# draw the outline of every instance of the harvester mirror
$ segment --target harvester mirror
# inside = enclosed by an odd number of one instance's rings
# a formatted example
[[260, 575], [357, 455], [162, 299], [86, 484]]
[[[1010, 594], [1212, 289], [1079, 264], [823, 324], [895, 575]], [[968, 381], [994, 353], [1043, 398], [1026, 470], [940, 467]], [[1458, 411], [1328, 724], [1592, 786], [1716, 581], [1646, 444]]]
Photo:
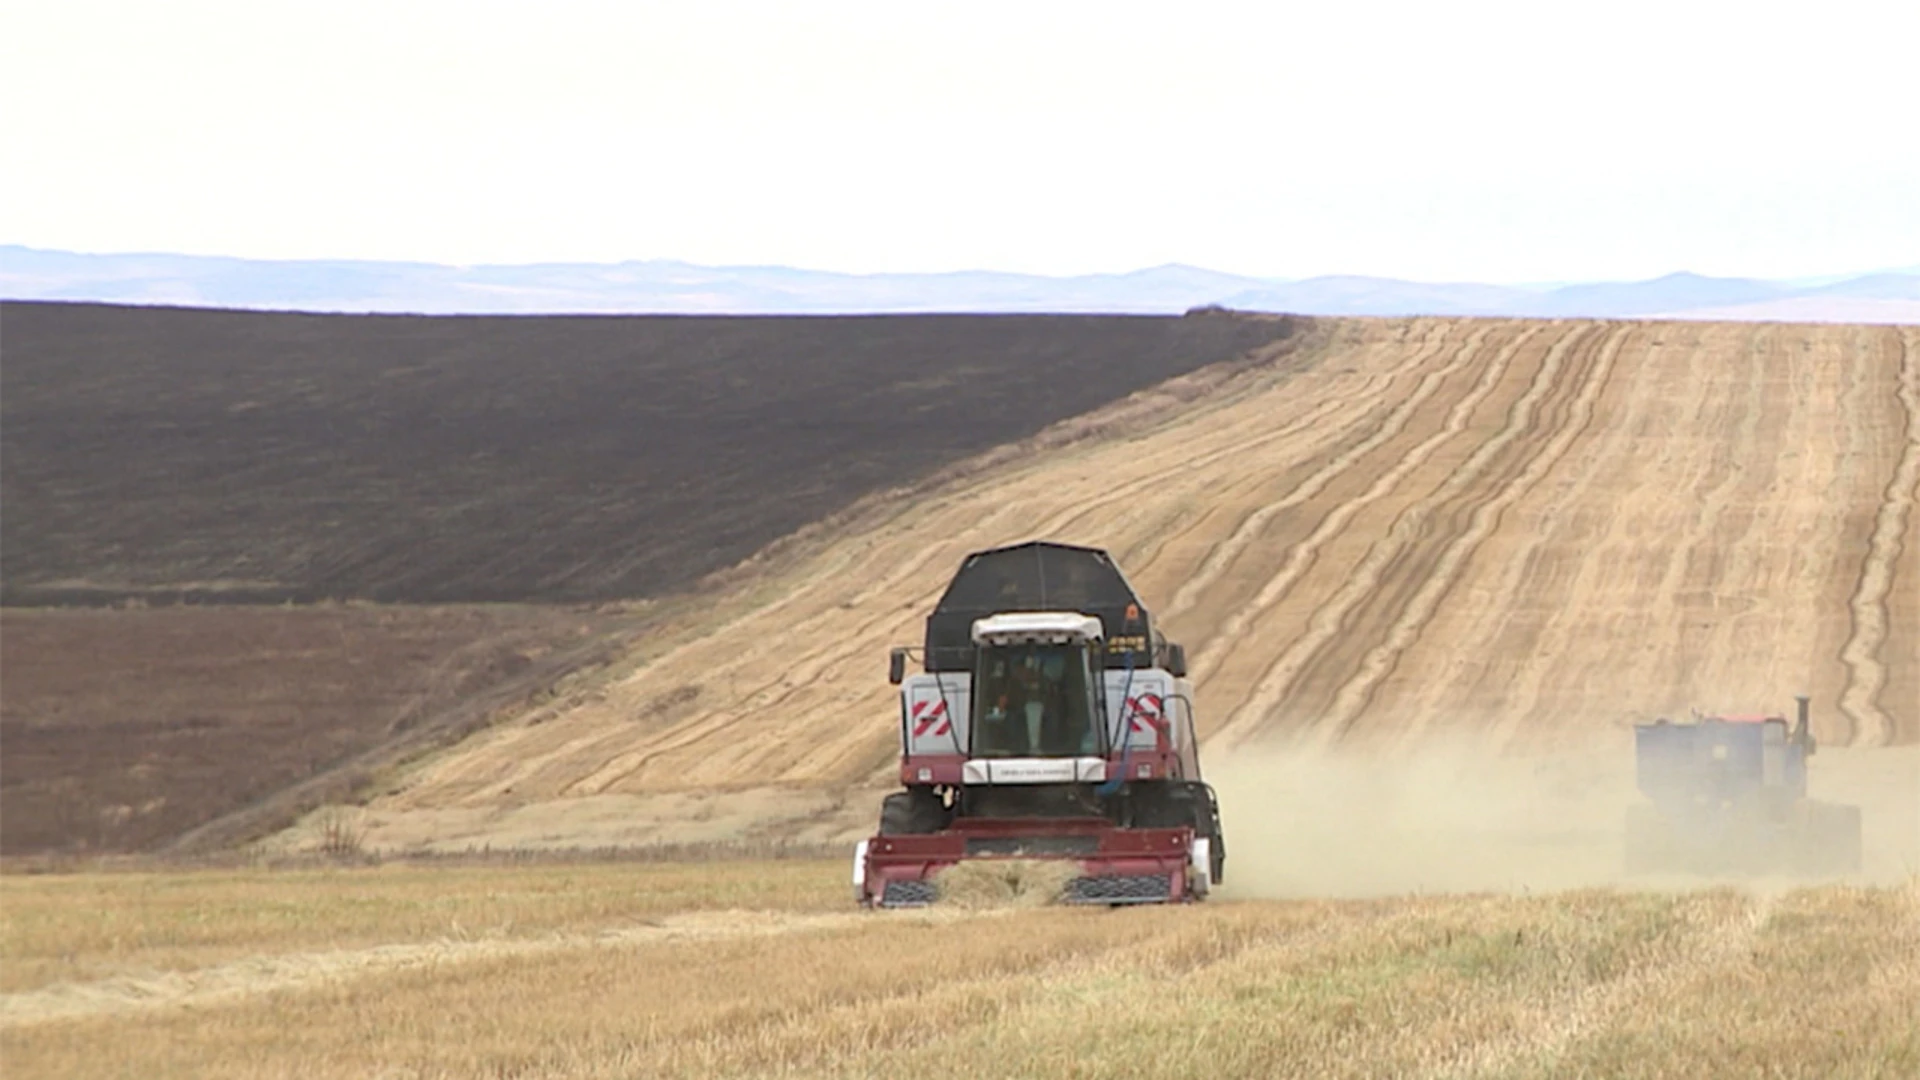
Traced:
[[891, 650], [889, 669], [889, 682], [893, 685], [900, 685], [904, 679], [907, 654], [907, 649], [897, 647]]
[[1184, 678], [1187, 674], [1187, 664], [1183, 645], [1169, 642], [1167, 664], [1169, 672], [1177, 678]]

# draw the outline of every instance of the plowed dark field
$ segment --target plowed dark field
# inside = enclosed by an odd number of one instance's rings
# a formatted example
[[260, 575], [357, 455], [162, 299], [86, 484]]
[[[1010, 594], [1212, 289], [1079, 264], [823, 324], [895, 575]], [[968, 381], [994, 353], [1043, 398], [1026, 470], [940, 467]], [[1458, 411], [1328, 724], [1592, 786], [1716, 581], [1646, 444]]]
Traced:
[[0, 472], [1, 603], [102, 603], [130, 596], [234, 602], [363, 598], [387, 602], [572, 601], [663, 595], [873, 491], [922, 479], [956, 460], [1020, 438], [1132, 392], [1285, 336], [1289, 322], [1222, 315], [1186, 317], [925, 316], [834, 318], [333, 316], [29, 303], [0, 304]]
[[493, 709], [519, 703], [600, 648], [621, 618], [554, 607], [254, 607], [221, 605], [139, 610], [7, 610], [0, 618], [5, 680], [0, 692], [0, 851], [6, 854], [130, 852], [163, 847], [189, 831], [219, 821], [199, 847], [212, 847], [279, 826], [320, 801], [345, 799], [401, 752], [429, 749], [483, 724]]

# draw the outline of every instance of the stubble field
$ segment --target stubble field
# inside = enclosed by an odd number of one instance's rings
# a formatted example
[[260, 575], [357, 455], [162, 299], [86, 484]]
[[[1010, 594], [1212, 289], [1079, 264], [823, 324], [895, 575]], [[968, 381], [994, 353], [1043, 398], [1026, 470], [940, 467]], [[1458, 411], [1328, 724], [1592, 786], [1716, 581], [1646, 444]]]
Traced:
[[1224, 896], [1198, 907], [1142, 909], [996, 908], [889, 913], [851, 912], [839, 860], [611, 866], [450, 867], [5, 878], [0, 1044], [9, 1077], [607, 1077], [982, 1075], [1006, 1076], [1453, 1077], [1650, 1076], [1899, 1077], [1919, 1071], [1920, 879], [1878, 888], [1466, 894], [1359, 899]]

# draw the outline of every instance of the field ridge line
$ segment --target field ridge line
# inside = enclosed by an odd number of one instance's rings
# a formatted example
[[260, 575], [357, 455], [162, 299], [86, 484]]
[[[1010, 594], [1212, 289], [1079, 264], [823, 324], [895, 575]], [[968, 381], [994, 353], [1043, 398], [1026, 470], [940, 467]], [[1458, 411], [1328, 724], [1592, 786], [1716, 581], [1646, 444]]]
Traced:
[[[1227, 716], [1215, 733], [1216, 737], [1231, 732], [1239, 739], [1283, 698], [1297, 676], [1326, 643], [1338, 635], [1346, 615], [1378, 584], [1367, 576], [1369, 570], [1376, 573], [1398, 549], [1376, 544], [1363, 564], [1350, 575], [1346, 584], [1315, 612], [1304, 633], [1263, 671], [1245, 700]], [[1448, 476], [1448, 481], [1424, 503], [1437, 505], [1466, 488], [1509, 443], [1533, 428], [1537, 409], [1557, 385], [1566, 356], [1583, 336], [1587, 326], [1576, 323], [1550, 344], [1524, 394], [1509, 407], [1504, 425]], [[1271, 605], [1297, 579], [1323, 542], [1346, 525], [1350, 503], [1335, 509], [1316, 532], [1289, 554], [1287, 565], [1256, 597], [1255, 605]], [[1511, 358], [1522, 343], [1516, 340], [1501, 356]], [[1394, 531], [1411, 511], [1402, 511]]]
[[[1281, 499], [1258, 508], [1244, 516], [1229, 535], [1210, 550], [1191, 576], [1181, 583], [1162, 615], [1163, 619], [1172, 619], [1194, 607], [1202, 593], [1233, 563], [1274, 515], [1306, 500], [1341, 473], [1404, 428], [1405, 422], [1443, 379], [1429, 371], [1410, 396], [1392, 408], [1365, 440], [1342, 452]], [[1414, 356], [1393, 373], [1415, 373], [1445, 348], [1451, 324], [1442, 324], [1433, 329]], [[1477, 346], [1492, 328], [1486, 326], [1473, 335], [1444, 372], [1449, 374], [1459, 366], [1460, 358]]]
[[1617, 329], [1600, 348], [1598, 358], [1571, 406], [1571, 415], [1546, 446], [1529, 460], [1524, 470], [1473, 511], [1468, 528], [1455, 537], [1384, 636], [1363, 658], [1354, 675], [1338, 690], [1330, 714], [1319, 721], [1324, 737], [1336, 736], [1346, 731], [1371, 698], [1379, 683], [1395, 668], [1399, 658], [1419, 637], [1468, 561], [1494, 530], [1501, 515], [1549, 473], [1589, 427], [1596, 405], [1610, 378], [1626, 333]]
[[[1596, 480], [1617, 470], [1620, 456], [1629, 452], [1640, 424], [1647, 422], [1645, 409], [1658, 398], [1659, 359], [1666, 347], [1656, 338], [1645, 343], [1637, 373], [1612, 395], [1621, 401], [1619, 418], [1586, 450], [1587, 468], [1558, 484], [1536, 516], [1541, 528], [1528, 530], [1525, 545], [1512, 553], [1487, 595], [1502, 597], [1519, 596], [1548, 542], [1590, 499], [1589, 491]], [[1564, 679], [1563, 670], [1549, 670], [1546, 664], [1532, 663], [1507, 678], [1501, 718], [1490, 728], [1493, 745], [1506, 745], [1519, 730], [1526, 717], [1535, 716], [1548, 678]], [[1570, 598], [1588, 594], [1593, 579], [1611, 572], [1604, 557], [1610, 540], [1621, 527], [1621, 516], [1611, 513], [1595, 533], [1562, 595]], [[1536, 635], [1532, 651], [1538, 655], [1553, 655], [1553, 643], [1570, 639], [1568, 621], [1580, 618], [1580, 605], [1557, 605]], [[1506, 623], [1479, 623], [1470, 648], [1464, 635], [1452, 645], [1460, 655], [1489, 656], [1498, 653], [1497, 641]], [[1462, 687], [1458, 675], [1449, 679], [1450, 689]], [[1472, 681], [1485, 676], [1483, 666]], [[1696, 359], [1689, 370], [1700, 370]]]
[[[1267, 580], [1253, 597], [1231, 610], [1203, 645], [1194, 662], [1192, 678], [1200, 683], [1227, 661], [1249, 623], [1284, 597], [1317, 558], [1319, 546], [1342, 529], [1355, 512], [1391, 491], [1435, 447], [1456, 432], [1443, 431], [1424, 442], [1371, 485], [1365, 493], [1334, 508], [1321, 521], [1312, 534], [1289, 547], [1281, 570]], [[1452, 359], [1440, 369], [1426, 373], [1421, 382], [1369, 438], [1336, 456], [1281, 500], [1260, 509], [1267, 516], [1305, 503], [1362, 460], [1403, 432], [1418, 407], [1474, 355], [1492, 326], [1480, 330], [1457, 348]], [[1497, 353], [1489, 371], [1501, 370], [1532, 332], [1531, 327]], [[1499, 381], [1483, 372], [1480, 384]], [[1478, 384], [1468, 395], [1469, 399], [1480, 393]]]
[[[782, 673], [742, 694], [733, 694], [664, 730], [649, 732], [643, 744], [620, 750], [585, 774], [561, 785], [559, 797], [604, 793], [629, 780], [659, 759], [725, 735], [742, 721], [773, 711], [847, 659], [882, 626], [900, 621], [899, 608], [892, 604], [848, 633], [809, 633], [839, 613], [836, 605], [828, 604], [789, 627], [795, 637], [821, 642], [817, 648], [789, 663]], [[846, 600], [856, 607], [894, 593], [959, 538], [984, 532], [1024, 510], [1016, 500], [1004, 500], [987, 515], [971, 517], [963, 532], [944, 534], [939, 543], [927, 544]], [[1046, 537], [1093, 513], [1191, 469], [1196, 464], [1210, 464], [1246, 450], [1244, 445], [1228, 444], [1112, 486], [1098, 498], [1060, 511], [1033, 530]], [[1205, 414], [1252, 395], [1263, 383], [1284, 382], [1291, 374], [1276, 358], [1263, 361], [1251, 371], [1259, 377], [1233, 379], [1227, 386], [1207, 389], [1183, 411]], [[983, 470], [927, 497], [939, 503], [967, 500], [1018, 481], [1034, 468], [1035, 459], [1015, 459]], [[786, 595], [716, 627], [699, 642], [691, 642], [647, 666], [667, 666], [683, 651], [723, 633], [726, 629], [767, 615], [799, 595], [826, 585], [837, 575], [815, 573]], [[887, 531], [899, 530], [916, 515], [909, 503], [863, 545], [827, 545], [843, 569], [857, 561], [856, 552], [878, 547]], [[1324, 416], [1350, 404], [1347, 400], [1326, 401], [1280, 429], [1256, 437], [1261, 445], [1313, 429]], [[711, 670], [709, 681], [750, 665], [751, 656], [733, 656]], [[906, 606], [918, 611], [929, 606], [945, 588], [946, 582], [918, 594]], [[1092, 439], [1056, 448], [1042, 448], [1042, 457], [1085, 450]], [[1392, 379], [1380, 378], [1381, 391], [1363, 390], [1364, 400], [1376, 400]]]
[[1920, 356], [1902, 334], [1898, 399], [1904, 411], [1905, 444], [1893, 475], [1885, 486], [1860, 574], [1850, 601], [1852, 631], [1840, 654], [1849, 675], [1840, 708], [1854, 723], [1854, 743], [1875, 747], [1887, 745], [1894, 735], [1894, 726], [1877, 699], [1888, 678], [1880, 652], [1888, 635], [1887, 599], [1895, 576], [1894, 570], [1902, 548], [1907, 517], [1920, 495]]

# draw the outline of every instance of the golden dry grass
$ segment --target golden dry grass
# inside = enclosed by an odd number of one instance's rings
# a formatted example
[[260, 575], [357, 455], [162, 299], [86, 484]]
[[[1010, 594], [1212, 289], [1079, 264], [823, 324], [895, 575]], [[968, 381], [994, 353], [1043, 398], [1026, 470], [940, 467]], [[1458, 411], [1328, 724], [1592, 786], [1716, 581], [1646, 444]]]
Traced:
[[[1577, 891], [1547, 896], [1432, 896], [1343, 901], [1260, 901], [1149, 909], [1018, 909], [950, 914], [821, 912], [843, 885], [839, 863], [543, 869], [499, 876], [536, 891], [551, 874], [555, 904], [574, 887], [614, 886], [550, 926], [577, 931], [620, 919], [617, 882], [634, 887], [628, 912], [701, 933], [601, 937], [543, 951], [465, 954], [181, 1006], [134, 1008], [29, 1023], [0, 1009], [0, 1046], [8, 1076], [374, 1077], [987, 1076], [1230, 1076], [1910, 1076], [1920, 1072], [1920, 880], [1883, 888], [1830, 887], [1781, 893]], [[386, 901], [360, 906], [351, 887], [314, 899], [311, 879], [267, 874], [151, 880], [149, 890], [189, 890], [207, 913], [284, 903], [399, 944], [441, 931], [421, 913], [428, 892], [470, 912], [492, 911], [502, 884], [485, 873], [430, 871], [400, 890], [381, 871], [346, 874]], [[78, 883], [47, 878], [8, 882], [7, 962], [51, 946], [14, 929], [20, 904], [53, 906]], [[675, 915], [647, 886], [671, 889], [701, 876], [737, 903], [787, 911]], [[98, 971], [121, 966], [56, 918], [36, 922]], [[292, 928], [255, 937], [260, 948], [289, 949], [337, 940]], [[192, 905], [181, 905], [168, 918], [192, 922]]]
[[0, 876], [0, 992], [18, 992], [59, 982], [92, 980], [130, 973], [186, 971], [267, 953], [367, 947], [396, 942], [523, 937], [556, 931], [596, 930], [666, 913], [732, 909], [815, 911], [841, 906], [850, 892], [822, 874], [818, 862], [773, 861], [746, 863], [583, 864], [534, 866], [455, 866], [411, 865], [282, 871], [259, 870]]

